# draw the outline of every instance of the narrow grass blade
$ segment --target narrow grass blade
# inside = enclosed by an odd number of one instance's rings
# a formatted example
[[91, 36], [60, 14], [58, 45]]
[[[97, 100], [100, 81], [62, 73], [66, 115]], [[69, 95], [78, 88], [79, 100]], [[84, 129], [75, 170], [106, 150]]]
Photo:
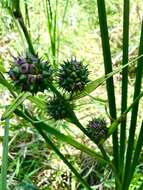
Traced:
[[6, 190], [7, 188], [6, 189], [7, 183], [7, 177], [8, 161], [8, 150], [9, 134], [9, 119], [7, 118], [5, 122], [5, 127], [3, 141], [3, 148], [2, 163], [1, 171], [0, 186], [0, 190]]
[[39, 108], [42, 110], [45, 110], [46, 108], [46, 102], [43, 100], [34, 96], [30, 96], [27, 98]]
[[[133, 151], [134, 144], [134, 140], [136, 125], [138, 113], [138, 111], [139, 101], [133, 108], [132, 110], [131, 119], [129, 134], [128, 145], [127, 149], [126, 160], [124, 172], [124, 175], [122, 189], [127, 189], [130, 176], [131, 164], [132, 155]], [[141, 57], [138, 61], [136, 73], [136, 78], [134, 90], [134, 95], [133, 99], [135, 100], [138, 95], [139, 95], [141, 90], [141, 86], [143, 70], [143, 58]], [[143, 22], [142, 20], [141, 33], [140, 42], [139, 51], [139, 55], [142, 55], [143, 53]]]
[[27, 25], [30, 30], [30, 23], [29, 10], [28, 4], [27, 0], [24, 0], [24, 4], [25, 12], [25, 22]]
[[1, 120], [2, 119], [3, 120], [11, 116], [12, 113], [26, 100], [24, 99], [28, 99], [26, 98], [31, 94], [23, 92], [13, 101], [13, 102], [6, 110], [2, 116]]
[[52, 142], [44, 132], [39, 128], [38, 129], [38, 130], [42, 137], [44, 138], [46, 142], [53, 150], [59, 157], [68, 167], [74, 174], [78, 180], [83, 186], [84, 188], [85, 186], [85, 189], [89, 190], [93, 190], [92, 189], [89, 185], [82, 177], [78, 172], [72, 165], [64, 156], [59, 150], [53, 142], [52, 144]]
[[[112, 64], [110, 48], [109, 39], [107, 22], [105, 4], [105, 0], [97, 0], [98, 11], [100, 28], [101, 34], [102, 45], [104, 62], [105, 74], [111, 73], [112, 71]], [[107, 92], [109, 105], [110, 116], [114, 119], [116, 119], [116, 109], [115, 96], [114, 87], [113, 76], [106, 81]], [[118, 170], [118, 152], [119, 154], [118, 147], [118, 135], [116, 130], [113, 135], [113, 148], [114, 164]]]
[[47, 0], [43, 1], [43, 2], [45, 10], [45, 12], [47, 20], [47, 27], [50, 39], [50, 46], [52, 47], [50, 47], [52, 55], [53, 65], [56, 69], [57, 67], [57, 60], [56, 60], [58, 55], [56, 54], [58, 53], [57, 50], [57, 42], [58, 44], [57, 37], [57, 22], [58, 14], [57, 16], [58, 12], [58, 0], [53, 4], [52, 4], [50, 0]]
[[[124, 0], [124, 7], [123, 24], [123, 56], [122, 65], [126, 65], [127, 62], [128, 64], [128, 60], [129, 42], [129, 0]], [[120, 134], [120, 173], [122, 177], [124, 162], [125, 151], [126, 145], [126, 119], [125, 117], [123, 121], [121, 121]], [[128, 85], [128, 66], [124, 68], [122, 72], [122, 88], [121, 105], [121, 113], [123, 113], [127, 108], [127, 103]]]

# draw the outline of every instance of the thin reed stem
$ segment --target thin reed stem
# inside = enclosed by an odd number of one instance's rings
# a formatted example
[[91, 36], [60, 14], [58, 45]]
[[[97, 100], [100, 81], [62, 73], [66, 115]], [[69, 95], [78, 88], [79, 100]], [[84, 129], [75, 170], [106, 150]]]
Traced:
[[13, 15], [18, 22], [23, 31], [23, 33], [25, 36], [25, 38], [29, 47], [29, 52], [30, 50], [31, 54], [36, 55], [35, 51], [34, 50], [33, 44], [29, 33], [28, 32], [26, 25], [24, 23], [23, 17], [21, 12], [19, 8], [19, 11], [15, 13], [14, 11], [13, 14]]
[[[104, 62], [105, 74], [112, 72], [112, 64], [110, 48], [109, 39], [108, 31], [107, 20], [106, 15], [105, 2], [104, 0], [97, 0], [98, 9], [99, 19], [100, 28], [101, 34], [102, 45], [103, 53]], [[109, 106], [109, 110], [111, 118], [116, 119], [116, 108], [115, 97], [114, 86], [113, 77], [107, 79], [106, 83], [107, 91]], [[118, 140], [117, 129], [113, 134], [113, 148], [114, 164], [118, 170]]]
[[[126, 161], [125, 165], [123, 181], [122, 190], [127, 190], [130, 178], [131, 163], [132, 156], [134, 144], [134, 139], [136, 126], [138, 111], [139, 102], [137, 102], [133, 108], [132, 110], [131, 119], [130, 127], [129, 132], [128, 146], [127, 148]], [[133, 101], [135, 100], [137, 96], [139, 96], [141, 90], [141, 86], [143, 70], [143, 58], [141, 57], [138, 61], [136, 75], [136, 79], [135, 83], [134, 94]], [[143, 22], [142, 20], [141, 33], [140, 41], [139, 52], [139, 56], [143, 54]]]
[[137, 142], [137, 143], [134, 154], [133, 160], [131, 165], [130, 178], [128, 184], [130, 184], [131, 179], [132, 179], [135, 169], [137, 165], [138, 161], [141, 151], [143, 144], [142, 140], [143, 138], [143, 120], [142, 122], [140, 130], [139, 135]]
[[29, 28], [30, 30], [30, 23], [29, 10], [28, 4], [27, 0], [24, 0], [25, 12], [25, 22]]
[[[123, 24], [123, 57], [122, 64], [123, 66], [127, 64], [128, 63], [128, 59], [129, 43], [129, 0], [124, 0], [124, 7]], [[124, 164], [124, 160], [126, 144], [126, 117], [121, 121], [120, 136], [120, 170], [120, 175], [122, 176]], [[121, 115], [127, 108], [127, 103], [128, 85], [128, 66], [124, 68], [123, 67], [122, 76], [122, 88], [121, 105]]]
[[2, 162], [1, 170], [0, 183], [0, 190], [6, 190], [7, 188], [6, 189], [7, 183], [7, 177], [8, 161], [8, 149], [9, 133], [9, 119], [8, 117], [5, 121], [5, 127], [4, 134], [3, 143], [3, 147]]

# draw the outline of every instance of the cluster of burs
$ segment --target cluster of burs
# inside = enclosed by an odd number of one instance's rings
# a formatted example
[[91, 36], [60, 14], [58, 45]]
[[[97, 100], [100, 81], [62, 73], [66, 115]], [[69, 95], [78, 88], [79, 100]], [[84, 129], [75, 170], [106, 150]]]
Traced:
[[[71, 108], [74, 109], [74, 106], [72, 102], [71, 96], [84, 90], [85, 87], [89, 81], [88, 76], [89, 76], [89, 72], [86, 65], [84, 65], [82, 61], [78, 61], [74, 58], [69, 59], [71, 60], [63, 61], [59, 68], [56, 72], [52, 67], [49, 61], [44, 61], [36, 55], [32, 55], [31, 53], [27, 53], [24, 55], [19, 55], [18, 57], [14, 57], [13, 63], [8, 73], [10, 77], [14, 83], [15, 88], [21, 91], [29, 91], [34, 95], [38, 92], [44, 92], [45, 88], [50, 90], [49, 86], [55, 84], [56, 84], [58, 88], [62, 89], [63, 94], [62, 95], [64, 98], [59, 97], [57, 94], [54, 94], [52, 99], [47, 103], [47, 111], [50, 116], [56, 120], [65, 119], [69, 117], [69, 110], [67, 104], [66, 105], [65, 100]], [[87, 127], [89, 134], [97, 136], [97, 141], [106, 136], [107, 130], [105, 122], [99, 119], [94, 119], [88, 123], [90, 124]], [[65, 96], [66, 93], [70, 96]]]

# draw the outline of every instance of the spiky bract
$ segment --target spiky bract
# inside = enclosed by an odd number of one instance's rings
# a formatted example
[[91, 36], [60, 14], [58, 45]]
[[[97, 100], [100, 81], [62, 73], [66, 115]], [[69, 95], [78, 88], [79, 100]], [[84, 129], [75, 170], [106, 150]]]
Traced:
[[95, 141], [97, 144], [102, 140], [100, 139], [105, 139], [107, 137], [108, 131], [107, 126], [106, 128], [106, 123], [104, 119], [97, 118], [93, 118], [89, 123], [87, 127], [88, 134], [91, 135], [91, 136]]
[[89, 82], [89, 81], [88, 77], [89, 73], [87, 68], [88, 67], [83, 65], [83, 62], [79, 62], [75, 59], [72, 58], [70, 61], [64, 61], [64, 62], [61, 66], [60, 70], [59, 71], [59, 86], [63, 88], [65, 90], [72, 93], [75, 92], [82, 91], [87, 83]]
[[[60, 120], [65, 119], [70, 117], [69, 111], [67, 105], [66, 107], [65, 102], [59, 97], [55, 96], [48, 102], [47, 107], [47, 111], [51, 117], [55, 119], [56, 120]], [[70, 104], [70, 107], [71, 105], [73, 109], [73, 105]]]

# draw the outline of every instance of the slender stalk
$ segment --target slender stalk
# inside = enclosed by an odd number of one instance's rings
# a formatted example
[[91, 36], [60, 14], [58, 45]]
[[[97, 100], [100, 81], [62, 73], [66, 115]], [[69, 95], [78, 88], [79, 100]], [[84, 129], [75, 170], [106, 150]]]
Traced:
[[142, 140], [143, 138], [143, 120], [142, 123], [140, 130], [139, 135], [137, 142], [137, 144], [135, 150], [133, 160], [131, 166], [130, 176], [130, 180], [129, 180], [128, 184], [130, 184], [130, 182], [133, 176], [135, 169], [137, 165], [138, 161], [141, 151], [143, 144]]
[[[53, 13], [52, 13], [51, 1], [50, 0], [46, 0], [47, 5], [48, 4], [48, 7], [49, 7], [49, 12], [50, 14], [49, 13], [50, 17], [49, 17], [52, 24], [52, 19], [53, 19]], [[48, 3], [47, 3], [48, 2]]]
[[[131, 119], [129, 134], [128, 145], [127, 149], [126, 160], [124, 172], [124, 175], [122, 189], [125, 190], [128, 188], [128, 184], [130, 179], [130, 177], [131, 163], [132, 156], [134, 144], [134, 139], [136, 126], [138, 111], [139, 102], [137, 102], [133, 108], [132, 110]], [[143, 70], [143, 58], [141, 57], [138, 61], [136, 75], [136, 79], [135, 83], [134, 94], [133, 101], [135, 100], [137, 96], [139, 96], [141, 89], [142, 76]], [[139, 55], [143, 54], [143, 22], [142, 20], [141, 33], [140, 42], [139, 51]]]
[[33, 47], [32, 41], [27, 29], [26, 25], [24, 23], [23, 17], [21, 12], [19, 9], [18, 15], [14, 13], [13, 16], [14, 14], [15, 20], [16, 18], [18, 22], [22, 29], [24, 34], [29, 47], [29, 51], [34, 55], [36, 55], [36, 54]]
[[36, 128], [40, 134], [44, 139], [46, 142], [59, 157], [68, 167], [74, 174], [83, 186], [84, 187], [86, 187], [84, 188], [88, 190], [92, 190], [92, 189], [89, 185], [82, 177], [72, 165], [64, 156], [52, 142], [48, 137], [40, 128]]
[[29, 11], [28, 4], [27, 0], [24, 0], [25, 12], [25, 22], [29, 28], [30, 30], [30, 22]]
[[111, 167], [113, 172], [115, 176], [115, 178], [119, 188], [121, 187], [121, 182], [117, 171], [115, 167], [111, 161], [110, 160], [103, 147], [104, 146], [98, 145], [98, 147], [100, 150], [105, 159], [106, 161], [107, 159], [107, 161]]
[[[103, 53], [104, 62], [105, 74], [112, 72], [112, 64], [110, 48], [109, 39], [108, 30], [106, 14], [105, 5], [105, 1], [103, 0], [97, 0], [98, 9], [99, 19], [100, 28], [101, 34], [102, 45]], [[111, 118], [116, 119], [116, 111], [115, 94], [114, 89], [113, 76], [106, 81], [107, 92], [109, 104], [109, 109]], [[118, 167], [118, 140], [117, 129], [113, 134], [113, 148], [114, 164], [116, 167], [117, 169]]]
[[[124, 0], [124, 7], [123, 24], [123, 57], [122, 64], [123, 66], [127, 64], [128, 63], [128, 59], [129, 43], [129, 0]], [[126, 117], [121, 121], [120, 136], [120, 174], [122, 177], [124, 162], [125, 151], [126, 145], [125, 147], [126, 143]], [[122, 88], [121, 105], [121, 115], [127, 108], [127, 103], [128, 85], [128, 66], [124, 68], [122, 72]]]
[[1, 176], [0, 185], [0, 190], [6, 190], [7, 182], [7, 176], [8, 160], [8, 149], [9, 133], [9, 118], [7, 118], [5, 122], [5, 128], [3, 142], [3, 150], [2, 163], [1, 170], [1, 174], [0, 178]]
[[53, 50], [52, 48], [53, 56], [53, 62], [56, 67], [57, 63], [56, 65], [57, 59], [57, 52], [58, 54], [57, 49], [57, 23], [58, 9], [58, 0], [56, 0], [55, 14], [54, 17], [54, 22], [53, 26], [54, 24], [53, 29]]

